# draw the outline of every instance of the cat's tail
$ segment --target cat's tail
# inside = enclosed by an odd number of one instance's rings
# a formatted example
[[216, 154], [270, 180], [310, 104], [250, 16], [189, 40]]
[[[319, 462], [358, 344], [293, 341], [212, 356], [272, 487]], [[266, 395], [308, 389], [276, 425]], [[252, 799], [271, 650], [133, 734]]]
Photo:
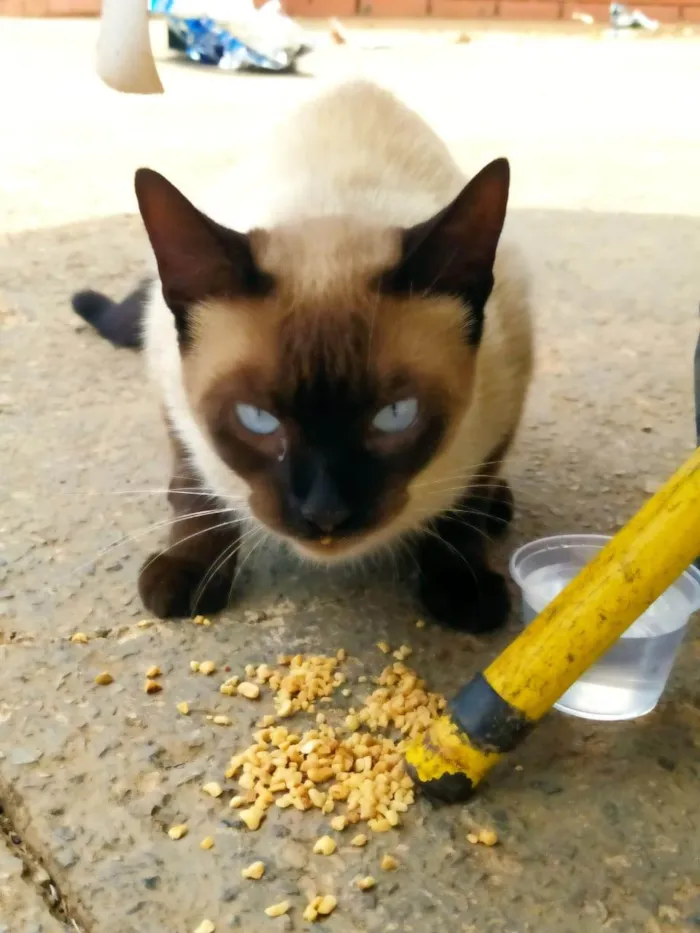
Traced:
[[99, 292], [90, 290], [77, 292], [72, 298], [72, 306], [76, 313], [93, 327], [102, 336], [116, 346], [140, 349], [142, 345], [142, 325], [145, 307], [151, 284], [151, 279], [141, 281], [138, 287], [119, 303]]

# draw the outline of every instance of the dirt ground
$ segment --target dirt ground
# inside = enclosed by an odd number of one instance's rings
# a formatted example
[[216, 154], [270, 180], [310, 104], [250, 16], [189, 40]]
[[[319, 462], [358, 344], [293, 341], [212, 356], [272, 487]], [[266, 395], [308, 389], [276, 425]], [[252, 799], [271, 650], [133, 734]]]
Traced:
[[[101, 86], [91, 71], [96, 25], [89, 22], [0, 22], [0, 671], [0, 932], [191, 933], [207, 917], [220, 933], [307, 929], [301, 918], [306, 892], [334, 893], [340, 906], [318, 929], [334, 933], [526, 933], [656, 933], [700, 929], [700, 643], [695, 625], [658, 711], [636, 722], [604, 725], [551, 715], [466, 807], [438, 809], [421, 799], [400, 828], [357, 851], [342, 843], [331, 858], [311, 855], [311, 841], [328, 827], [320, 815], [276, 812], [255, 835], [239, 831], [225, 802], [201, 794], [204, 781], [221, 780], [230, 754], [247, 744], [251, 727], [269, 707], [219, 695], [220, 678], [191, 675], [189, 660], [208, 658], [237, 672], [248, 662], [274, 661], [279, 651], [350, 652], [354, 702], [366, 690], [356, 677], [381, 670], [377, 640], [413, 646], [412, 666], [448, 696], [518, 630], [481, 643], [431, 626], [419, 631], [410, 589], [393, 568], [316, 574], [266, 551], [250, 558], [234, 608], [209, 628], [173, 623], [144, 628], [134, 583], [137, 566], [159, 538], [167, 460], [156, 405], [144, 383], [138, 356], [114, 350], [77, 326], [67, 304], [70, 291], [86, 285], [125, 291], [144, 268], [144, 239], [134, 213], [131, 174], [140, 163], [157, 167], [186, 189], [235, 158], [254, 137], [255, 126], [283, 112], [322, 78], [358, 69], [397, 90], [444, 134], [469, 170], [502, 153], [511, 157], [514, 176], [511, 228], [530, 253], [536, 279], [539, 353], [535, 387], [509, 472], [519, 503], [518, 519], [501, 559], [519, 542], [548, 532], [616, 529], [694, 446], [691, 360], [697, 332], [700, 189], [698, 185], [700, 46], [692, 37], [629, 41], [592, 34], [483, 33], [460, 45], [449, 31], [385, 33], [385, 49], [322, 47], [304, 62], [305, 77], [231, 76], [170, 62], [162, 67], [166, 96], [140, 99], [116, 96]], [[493, 849], [470, 846], [465, 834], [476, 825], [496, 828], [501, 843]], [[152, 697], [142, 691], [148, 665], [161, 665], [164, 691]], [[240, 869], [260, 857], [269, 867], [263, 882], [242, 881]], [[294, 609], [247, 622], [242, 611], [266, 609], [291, 599]], [[294, 908], [284, 919], [267, 919], [262, 908], [288, 897]], [[353, 891], [354, 877], [382, 874], [373, 893]], [[397, 854], [399, 871], [383, 876], [377, 862], [385, 850]], [[190, 835], [176, 843], [167, 838], [167, 826], [187, 821]], [[206, 715], [230, 714], [231, 727], [215, 727]], [[110, 688], [93, 684], [103, 669], [115, 676]], [[87, 646], [67, 640], [78, 629], [91, 636]], [[178, 716], [175, 703], [188, 700], [192, 715]], [[216, 840], [210, 852], [197, 845], [208, 834]]]

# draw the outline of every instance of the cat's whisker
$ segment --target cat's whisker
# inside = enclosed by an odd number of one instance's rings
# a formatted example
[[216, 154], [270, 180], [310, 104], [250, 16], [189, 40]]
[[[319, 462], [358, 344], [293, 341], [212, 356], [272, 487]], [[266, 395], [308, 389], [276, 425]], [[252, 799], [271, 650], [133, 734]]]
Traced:
[[393, 583], [395, 587], [398, 583], [400, 577], [397, 553], [395, 548], [387, 547], [383, 549], [387, 552], [391, 564]]
[[490, 521], [498, 522], [506, 526], [510, 524], [509, 520], [493, 514], [473, 509], [464, 509], [454, 508], [446, 511], [443, 515], [448, 518], [453, 515], [458, 516], [465, 515], [469, 515], [486, 519]]
[[469, 488], [468, 486], [469, 491], [479, 489], [496, 489], [503, 488], [503, 483], [498, 481], [492, 482], [484, 482], [470, 483]]
[[494, 490], [502, 488], [500, 484], [480, 484], [475, 486], [456, 486], [445, 488], [435, 487], [424, 491], [424, 496], [441, 496], [448, 495], [452, 493], [461, 493], [467, 496], [472, 496], [474, 492], [481, 490]]
[[492, 473], [485, 472], [483, 473], [471, 473], [468, 469], [464, 469], [456, 473], [436, 478], [432, 480], [424, 481], [412, 484], [412, 488], [416, 489], [458, 481], [462, 481], [464, 486], [468, 486], [473, 480], [482, 479], [497, 481], [497, 477]]
[[[481, 491], [489, 491], [503, 489], [503, 484], [497, 481], [496, 482], [488, 483], [481, 482], [473, 484], [469, 483], [462, 485], [445, 488], [440, 488], [437, 481], [435, 484], [426, 484], [424, 488], [424, 493], [427, 497], [431, 494], [438, 495], [446, 495], [460, 492], [470, 496]], [[519, 485], [516, 491], [516, 497], [520, 500], [536, 503], [541, 503], [542, 499], [538, 500], [537, 496], [532, 494], [532, 491]], [[419, 484], [411, 487], [414, 490], [421, 488]]]
[[[239, 571], [238, 566], [235, 566], [231, 575], [231, 579], [228, 592], [227, 603], [227, 607], [230, 605], [233, 599], [233, 595], [236, 581], [238, 579]], [[236, 552], [237, 553], [240, 548], [240, 544]]]
[[502, 465], [502, 460], [493, 460], [491, 461], [482, 461], [478, 463], [468, 464], [463, 465], [453, 473], [443, 475], [435, 478], [434, 482], [452, 478], [476, 476], [485, 476], [492, 477], [496, 474], [487, 468], [491, 467], [498, 468]]
[[257, 550], [267, 542], [271, 536], [262, 525], [250, 531], [260, 530], [260, 537], [254, 541], [250, 549], [239, 566], [235, 569], [229, 590], [229, 603], [230, 603], [236, 583], [245, 566]]
[[[221, 508], [223, 509], [204, 510], [200, 512], [177, 517], [173, 517], [152, 523], [120, 537], [102, 549], [88, 561], [80, 565], [72, 571], [72, 575], [78, 574], [103, 558], [113, 550], [130, 541], [137, 541], [154, 531], [173, 526], [180, 522], [185, 521], [193, 517], [202, 517], [229, 513], [235, 515], [235, 510], [230, 508]], [[234, 519], [233, 521], [241, 521], [244, 519]]]
[[430, 536], [434, 538], [453, 553], [457, 557], [462, 561], [469, 570], [477, 587], [479, 587], [479, 582], [476, 574], [463, 553], [461, 552], [453, 545], [440, 536], [437, 532], [428, 525], [423, 530]]
[[[506, 527], [509, 523], [507, 520], [488, 513], [473, 509], [449, 509], [442, 513], [439, 517], [449, 520], [460, 521], [459, 516], [468, 515], [480, 518], [502, 522]], [[464, 523], [467, 527], [482, 534], [490, 543], [495, 543], [491, 537], [482, 529], [465, 521]], [[426, 517], [432, 515], [431, 511], [426, 509], [425, 513]]]
[[204, 498], [208, 498], [222, 503], [246, 503], [248, 498], [244, 494], [221, 496], [211, 489], [207, 489], [200, 486], [183, 487], [173, 490], [169, 487], [130, 488], [102, 490], [96, 489], [82, 489], [78, 491], [56, 488], [54, 493], [71, 498], [114, 496], [168, 495], [172, 492]]
[[[515, 495], [516, 500], [526, 504], [538, 505], [547, 504], [544, 498], [533, 494], [531, 490], [518, 486]], [[489, 489], [491, 487], [485, 486], [475, 486], [469, 491], [477, 491], [483, 488]]]
[[174, 541], [167, 546], [153, 554], [149, 560], [145, 563], [141, 569], [142, 573], [147, 570], [156, 559], [170, 552], [174, 549], [193, 539], [203, 535], [209, 532], [235, 527], [239, 522], [238, 520], [232, 520], [206, 527]]
[[[208, 584], [226, 563], [226, 562], [234, 557], [246, 541], [253, 534], [254, 528], [237, 537], [229, 544], [225, 546], [219, 556], [214, 560], [199, 584], [192, 600], [192, 610], [195, 611], [205, 591]], [[236, 574], [234, 570], [232, 577]]]
[[[68, 490], [55, 490], [60, 494], [72, 497], [86, 497], [142, 495], [167, 495], [171, 490], [167, 487], [158, 487], [154, 488], [113, 490], [82, 490], [79, 492], [72, 492]], [[200, 488], [193, 487], [191, 488], [177, 489], [176, 492], [186, 494], [217, 499], [219, 498], [213, 491], [204, 491]]]
[[399, 548], [407, 554], [410, 558], [418, 572], [420, 572], [420, 566], [413, 549], [408, 541], [400, 537], [397, 542]]
[[[452, 519], [448, 514], [447, 519], [458, 523], [482, 536], [490, 545], [495, 546], [495, 540], [482, 528], [478, 525], [464, 520], [463, 516], [456, 516]], [[464, 513], [473, 515], [475, 517], [482, 517], [483, 513]]]
[[[463, 521], [463, 516], [471, 516], [488, 520], [501, 522], [505, 528], [510, 524], [509, 520], [496, 516], [489, 512], [485, 512], [477, 509], [455, 507], [442, 512], [439, 517], [447, 520], [462, 521], [465, 526], [474, 531], [480, 534], [491, 544], [495, 544], [493, 538], [487, 534], [485, 530], [469, 522]], [[431, 515], [430, 510], [426, 510], [426, 515]]]

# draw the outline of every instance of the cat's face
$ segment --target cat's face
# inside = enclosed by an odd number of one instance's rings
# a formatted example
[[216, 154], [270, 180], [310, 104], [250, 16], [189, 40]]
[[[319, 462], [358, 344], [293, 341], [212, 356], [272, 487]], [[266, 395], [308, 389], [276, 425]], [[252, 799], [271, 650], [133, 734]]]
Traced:
[[[245, 483], [252, 515], [307, 556], [319, 560], [345, 558], [391, 538], [407, 513], [422, 473], [439, 455], [469, 407], [484, 306], [492, 285], [492, 265], [507, 198], [507, 166], [497, 162], [481, 198], [466, 190], [441, 216], [409, 231], [370, 228], [348, 218], [323, 218], [245, 236], [221, 228], [202, 215], [160, 176], [142, 172], [137, 183], [140, 205], [159, 265], [166, 301], [174, 312], [180, 336], [184, 382], [190, 406], [203, 432], [221, 460]], [[462, 246], [457, 264], [452, 256], [456, 238]], [[485, 204], [491, 194], [493, 221]]]

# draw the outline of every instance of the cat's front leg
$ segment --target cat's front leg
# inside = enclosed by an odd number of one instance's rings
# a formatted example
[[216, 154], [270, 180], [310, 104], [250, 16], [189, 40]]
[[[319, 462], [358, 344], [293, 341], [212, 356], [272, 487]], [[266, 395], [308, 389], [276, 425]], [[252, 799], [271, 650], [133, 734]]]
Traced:
[[214, 614], [226, 608], [230, 599], [239, 548], [239, 524], [235, 515], [207, 493], [198, 477], [189, 466], [179, 442], [173, 439], [174, 467], [168, 498], [174, 514], [167, 544], [163, 550], [150, 555], [140, 570], [138, 585], [139, 593], [145, 607], [159, 618], [183, 618], [198, 614]]
[[492, 570], [488, 564], [487, 549], [491, 539], [505, 533], [513, 513], [512, 493], [507, 483], [500, 479], [489, 497], [466, 496], [451, 512], [439, 517], [417, 543], [416, 554], [420, 571], [420, 596], [428, 612], [440, 623], [471, 633], [482, 633], [492, 631], [504, 625], [509, 615], [511, 603], [506, 582], [502, 575]]

